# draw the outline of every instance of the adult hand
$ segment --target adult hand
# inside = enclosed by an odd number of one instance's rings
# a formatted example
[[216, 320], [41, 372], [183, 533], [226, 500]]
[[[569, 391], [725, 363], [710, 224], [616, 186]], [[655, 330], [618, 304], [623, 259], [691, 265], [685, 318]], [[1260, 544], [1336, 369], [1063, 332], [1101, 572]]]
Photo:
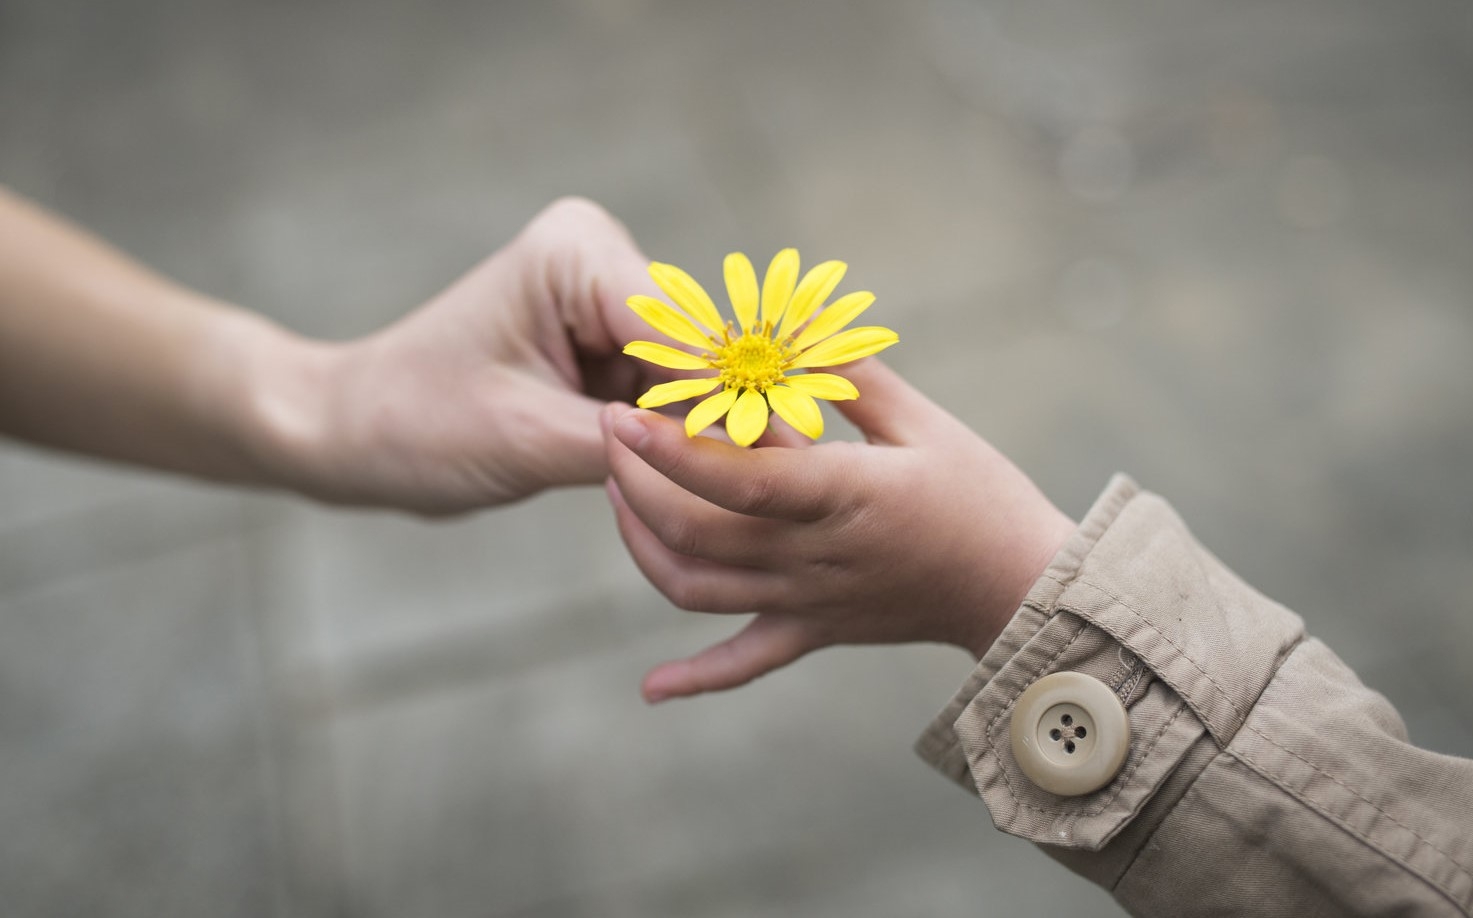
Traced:
[[662, 664], [645, 677], [643, 692], [650, 701], [736, 687], [824, 646], [845, 643], [947, 642], [984, 654], [1074, 526], [1006, 457], [873, 358], [835, 370], [857, 384], [861, 398], [835, 404], [866, 436], [868, 443], [831, 442], [804, 448], [738, 448], [707, 438], [687, 438], [678, 422], [647, 411], [611, 406], [603, 417], [611, 476], [608, 487], [620, 531], [637, 565], [656, 587], [681, 609], [718, 613], [758, 613], [737, 635], [687, 659]]
[[419, 310], [368, 338], [340, 345], [300, 345], [256, 407], [269, 445], [262, 458], [296, 489], [327, 501], [395, 506], [426, 514], [450, 513], [510, 502], [554, 485], [597, 482], [606, 475], [606, 460], [597, 415], [608, 398], [632, 398], [651, 383], [646, 366], [621, 355], [622, 345], [646, 332], [624, 299], [651, 288], [646, 260], [618, 222], [592, 202], [566, 198], [545, 209], [511, 242]]
[[606, 468], [596, 414], [606, 397], [632, 398], [652, 380], [638, 378], [646, 365], [621, 355], [624, 343], [645, 333], [641, 322], [623, 305], [628, 294], [652, 290], [645, 259], [617, 221], [591, 202], [568, 198], [545, 209], [518, 237], [424, 307], [375, 335], [345, 344], [306, 340], [256, 315], [176, 285], [57, 216], [0, 188], [0, 433], [50, 447], [219, 480], [286, 487], [328, 501], [397, 507], [423, 513], [449, 513], [513, 501], [550, 485], [598, 481]]

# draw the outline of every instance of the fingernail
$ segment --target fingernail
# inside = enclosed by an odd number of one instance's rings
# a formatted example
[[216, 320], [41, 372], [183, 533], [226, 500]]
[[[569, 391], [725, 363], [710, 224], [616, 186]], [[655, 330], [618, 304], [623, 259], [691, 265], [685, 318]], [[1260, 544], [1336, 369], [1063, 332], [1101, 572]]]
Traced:
[[642, 448], [649, 436], [649, 431], [643, 411], [632, 411], [625, 414], [616, 421], [613, 426], [613, 433], [618, 440], [630, 449], [637, 451]]
[[647, 676], [641, 685], [641, 695], [648, 705], [657, 705], [671, 697], [669, 692], [659, 687], [657, 679], [653, 679]]

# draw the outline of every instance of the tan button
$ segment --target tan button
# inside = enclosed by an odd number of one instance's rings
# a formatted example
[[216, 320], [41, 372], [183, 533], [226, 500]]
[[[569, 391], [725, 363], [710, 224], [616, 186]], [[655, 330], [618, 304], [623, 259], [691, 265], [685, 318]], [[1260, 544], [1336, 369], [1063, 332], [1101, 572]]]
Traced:
[[1023, 692], [1014, 709], [1010, 730], [1013, 755], [1024, 773], [1036, 786], [1059, 796], [1076, 796], [1090, 793], [1110, 783], [1123, 765], [1130, 744], [1130, 728], [1126, 710], [1113, 691], [1098, 679], [1076, 672], [1057, 672], [1041, 678]]

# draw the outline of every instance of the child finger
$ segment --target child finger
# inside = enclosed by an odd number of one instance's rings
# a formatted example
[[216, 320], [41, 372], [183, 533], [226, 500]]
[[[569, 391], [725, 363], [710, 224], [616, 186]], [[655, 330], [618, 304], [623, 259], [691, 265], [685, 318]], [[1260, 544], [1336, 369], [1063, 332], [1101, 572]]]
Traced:
[[611, 434], [645, 463], [686, 490], [718, 506], [746, 515], [793, 520], [813, 520], [828, 514], [831, 505], [829, 465], [821, 450], [743, 449], [700, 437], [688, 438], [680, 425], [644, 410], [632, 410], [614, 420]]
[[838, 401], [834, 403], [840, 412], [863, 433], [870, 442], [898, 446], [917, 440], [943, 410], [876, 357], [870, 357], [851, 364], [830, 368], [826, 371], [848, 378], [860, 391], [858, 399]]
[[745, 515], [722, 508], [686, 490], [648, 465], [617, 440], [611, 440], [608, 450], [608, 465], [611, 476], [610, 500], [629, 508], [663, 545], [679, 555], [731, 564], [765, 567], [783, 558], [788, 528], [798, 524], [785, 521]]
[[736, 688], [772, 671], [792, 663], [820, 645], [811, 628], [803, 620], [767, 615], [759, 615], [735, 635], [688, 658], [664, 663], [651, 670], [643, 680], [642, 693], [647, 701], [654, 704], [668, 699]]
[[783, 580], [779, 575], [757, 569], [731, 566], [678, 554], [672, 551], [641, 521], [618, 495], [617, 487], [610, 482], [609, 492], [618, 530], [639, 571], [673, 604], [684, 610], [719, 614], [748, 613], [770, 607], [781, 595]]
[[813, 445], [814, 441], [807, 436], [794, 429], [774, 413], [770, 417], [768, 427], [753, 445], [757, 448], [770, 447], [780, 447], [794, 449], [800, 449]]

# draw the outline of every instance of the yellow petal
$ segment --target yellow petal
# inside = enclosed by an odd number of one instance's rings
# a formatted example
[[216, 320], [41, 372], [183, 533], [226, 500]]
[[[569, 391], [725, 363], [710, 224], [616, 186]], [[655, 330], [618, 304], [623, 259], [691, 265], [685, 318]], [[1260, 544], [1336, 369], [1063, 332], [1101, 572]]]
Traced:
[[748, 446], [761, 436], [767, 425], [768, 413], [767, 404], [763, 397], [754, 390], [744, 389], [727, 414], [726, 425], [727, 432], [733, 442], [742, 447]]
[[656, 330], [679, 342], [698, 347], [709, 348], [713, 342], [708, 336], [701, 332], [691, 320], [668, 305], [652, 297], [641, 295], [633, 295], [627, 300], [627, 304], [639, 317]]
[[724, 390], [698, 403], [688, 414], [685, 420], [685, 429], [688, 437], [694, 437], [713, 423], [729, 410], [743, 390], [733, 388]]
[[857, 388], [848, 379], [834, 374], [824, 373], [805, 373], [785, 377], [785, 384], [797, 391], [812, 397], [833, 401], [856, 399], [859, 395]]
[[727, 255], [724, 264], [724, 273], [729, 296], [731, 300], [739, 329], [744, 334], [758, 321], [759, 301], [758, 284], [753, 266], [745, 254], [737, 252]]
[[677, 380], [653, 386], [636, 401], [639, 408], [652, 408], [704, 395], [721, 383], [719, 377], [706, 378]]
[[681, 308], [700, 324], [706, 326], [712, 333], [719, 334], [725, 324], [709, 295], [687, 272], [673, 265], [654, 262], [649, 266], [649, 274], [658, 286]]
[[707, 369], [711, 367], [710, 362], [703, 357], [662, 344], [644, 341], [634, 341], [625, 346], [623, 353], [667, 368], [687, 370], [692, 369]]
[[898, 342], [898, 335], [891, 329], [875, 326], [851, 329], [829, 338], [801, 353], [790, 366], [795, 369], [818, 366], [833, 366], [853, 361], [878, 352]]
[[867, 309], [875, 300], [875, 294], [865, 291], [846, 294], [824, 309], [796, 338], [793, 345], [794, 349], [801, 351], [814, 344], [841, 330]]
[[782, 340], [802, 326], [824, 302], [841, 281], [847, 269], [847, 265], [839, 261], [827, 261], [810, 270], [798, 285], [776, 336], [778, 340]]
[[796, 249], [788, 248], [782, 250], [774, 256], [767, 270], [762, 290], [761, 309], [761, 320], [765, 323], [770, 322], [776, 327], [790, 302], [796, 282], [799, 269], [799, 256]]
[[823, 434], [823, 420], [822, 413], [816, 401], [808, 395], [787, 386], [779, 385], [768, 389], [766, 395], [773, 410], [792, 427], [812, 439], [817, 439]]

